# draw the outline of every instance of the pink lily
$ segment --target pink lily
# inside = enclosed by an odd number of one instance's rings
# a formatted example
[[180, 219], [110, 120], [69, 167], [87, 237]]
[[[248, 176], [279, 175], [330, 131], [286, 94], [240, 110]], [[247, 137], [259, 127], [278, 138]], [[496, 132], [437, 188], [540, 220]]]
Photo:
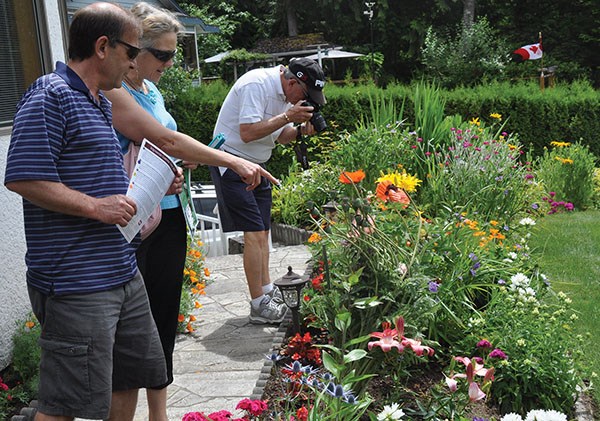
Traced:
[[396, 322], [396, 327], [398, 332], [398, 336], [401, 341], [402, 346], [411, 348], [414, 353], [418, 356], [422, 356], [425, 352], [430, 356], [434, 355], [434, 351], [431, 347], [421, 345], [421, 341], [404, 337], [404, 321], [403, 317], [399, 317]]
[[430, 356], [434, 354], [434, 350], [427, 346], [421, 345], [421, 341], [404, 337], [404, 320], [401, 315], [396, 321], [396, 328], [392, 330], [389, 322], [382, 322], [383, 332], [374, 332], [369, 335], [372, 337], [379, 338], [379, 341], [373, 341], [368, 343], [368, 349], [370, 350], [375, 346], [379, 346], [384, 352], [388, 352], [395, 347], [401, 354], [407, 346], [409, 348], [418, 356], [423, 356], [425, 353]]
[[469, 364], [473, 364], [473, 368], [474, 374], [482, 377], [486, 376], [489, 370], [485, 368], [484, 368], [483, 364], [477, 362], [475, 359], [471, 360], [470, 358], [466, 357], [454, 357], [455, 360], [460, 362], [464, 364], [467, 368], [468, 369]]
[[430, 356], [434, 355], [434, 351], [431, 347], [421, 345], [421, 341], [413, 339], [403, 337], [402, 341], [402, 345], [406, 347], [410, 347], [417, 356], [422, 356], [425, 352]]
[[470, 402], [473, 402], [478, 401], [486, 397], [486, 394], [483, 392], [481, 390], [476, 382], [471, 382], [469, 385], [468, 394]]
[[456, 376], [447, 377], [444, 373], [445, 380], [448, 387], [451, 392], [456, 392], [458, 388], [458, 383], [455, 379]]
[[[396, 348], [400, 354], [404, 351], [404, 347], [398, 340], [398, 329], [390, 329], [391, 326], [389, 322], [382, 322], [383, 332], [374, 332], [369, 335], [372, 337], [381, 339], [378, 341], [373, 341], [368, 343], [368, 349], [371, 350], [375, 345], [381, 348], [383, 352], [389, 352], [392, 348]], [[402, 331], [403, 329], [403, 321], [402, 323]]]

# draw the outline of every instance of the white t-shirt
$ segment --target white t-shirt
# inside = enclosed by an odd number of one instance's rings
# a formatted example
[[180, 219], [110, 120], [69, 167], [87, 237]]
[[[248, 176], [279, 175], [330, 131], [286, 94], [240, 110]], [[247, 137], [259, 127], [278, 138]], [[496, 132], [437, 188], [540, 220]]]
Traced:
[[287, 111], [293, 105], [286, 101], [280, 78], [281, 65], [272, 68], [262, 69], [254, 69], [241, 76], [232, 87], [221, 108], [213, 135], [220, 133], [225, 134], [225, 141], [221, 149], [256, 163], [265, 163], [271, 156], [275, 143], [284, 127], [279, 129], [263, 138], [246, 143], [241, 140], [239, 124], [255, 123], [281, 114]]

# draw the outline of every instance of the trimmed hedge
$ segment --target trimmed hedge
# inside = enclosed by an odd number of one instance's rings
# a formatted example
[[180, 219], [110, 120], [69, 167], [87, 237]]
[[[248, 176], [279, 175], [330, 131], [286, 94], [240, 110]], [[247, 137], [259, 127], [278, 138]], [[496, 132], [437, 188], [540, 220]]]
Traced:
[[[491, 113], [502, 114], [506, 132], [518, 132], [522, 144], [531, 148], [536, 156], [553, 140], [574, 142], [578, 141], [588, 146], [596, 156], [600, 156], [600, 93], [584, 83], [565, 85], [558, 84], [554, 89], [547, 88], [542, 92], [536, 83], [512, 85], [507, 83], [495, 83], [473, 88], [461, 88], [450, 91], [441, 90], [441, 95], [446, 102], [446, 115], [458, 114], [467, 120], [478, 116], [481, 120], [488, 120]], [[326, 88], [327, 104], [322, 111], [334, 133], [345, 130], [352, 130], [361, 119], [370, 118], [370, 106], [372, 99], [383, 98], [393, 99], [399, 111], [405, 101], [403, 117], [410, 128], [414, 126], [414, 112], [412, 103], [413, 87], [404, 85], [391, 85], [384, 89], [371, 85], [349, 86], [343, 87], [330, 85]], [[225, 84], [218, 82], [194, 88], [179, 94], [176, 101], [170, 108], [181, 130], [206, 144], [211, 140], [213, 128], [221, 105], [229, 89]], [[294, 154], [284, 153], [276, 148], [268, 167], [277, 178], [286, 173]], [[193, 176], [198, 182], [211, 180], [205, 168], [200, 168]]]

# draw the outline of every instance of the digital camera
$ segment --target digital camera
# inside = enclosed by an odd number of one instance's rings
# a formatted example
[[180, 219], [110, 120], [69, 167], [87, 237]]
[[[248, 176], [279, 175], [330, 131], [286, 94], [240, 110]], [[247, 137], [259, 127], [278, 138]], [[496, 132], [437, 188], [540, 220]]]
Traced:
[[304, 106], [311, 106], [314, 108], [312, 118], [311, 116], [310, 123], [314, 126], [315, 130], [319, 133], [327, 129], [327, 124], [323, 116], [320, 112], [320, 106], [312, 101], [307, 100], [301, 104]]

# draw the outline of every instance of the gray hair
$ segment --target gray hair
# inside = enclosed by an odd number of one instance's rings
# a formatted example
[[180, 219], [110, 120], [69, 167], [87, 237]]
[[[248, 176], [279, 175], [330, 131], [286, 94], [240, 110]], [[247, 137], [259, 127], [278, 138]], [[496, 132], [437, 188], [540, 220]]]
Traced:
[[152, 47], [158, 38], [167, 33], [171, 32], [178, 34], [184, 29], [182, 25], [174, 14], [164, 9], [157, 8], [145, 2], [138, 2], [132, 6], [131, 11], [141, 24], [143, 30], [143, 34], [140, 42], [142, 48]]

